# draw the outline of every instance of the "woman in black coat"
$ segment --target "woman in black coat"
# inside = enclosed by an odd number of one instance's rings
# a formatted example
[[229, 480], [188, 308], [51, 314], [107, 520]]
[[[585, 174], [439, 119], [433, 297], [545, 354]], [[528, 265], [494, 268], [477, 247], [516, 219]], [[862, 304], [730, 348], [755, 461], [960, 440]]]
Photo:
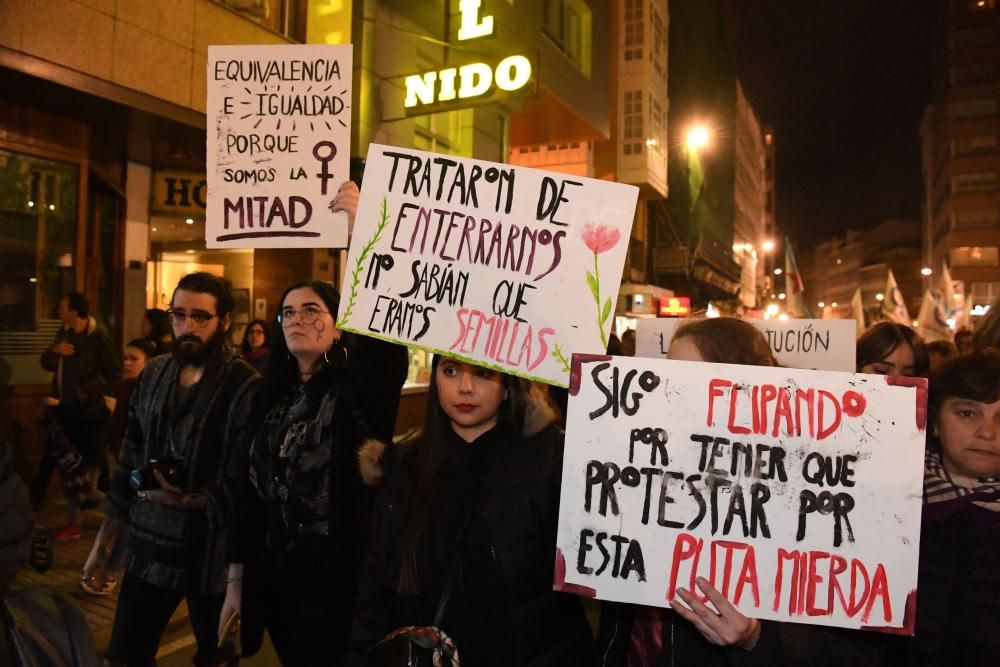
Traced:
[[920, 665], [978, 667], [1000, 663], [1000, 475], [1000, 351], [986, 350], [952, 359], [932, 377], [928, 452], [925, 458], [924, 501], [921, 534], [915, 637], [901, 640], [901, 648], [892, 654], [899, 665]]
[[366, 665], [367, 651], [397, 627], [433, 625], [444, 589], [451, 589], [438, 627], [456, 643], [462, 664], [477, 666], [508, 666], [584, 665], [592, 662], [592, 636], [578, 598], [552, 590], [564, 434], [554, 424], [556, 413], [540, 392], [530, 395], [521, 380], [484, 368], [437, 356], [434, 361], [424, 432], [394, 447], [367, 446], [361, 451], [364, 480], [378, 485], [371, 539], [356, 604], [349, 665]]
[[355, 392], [347, 347], [334, 323], [339, 296], [329, 283], [309, 281], [290, 286], [281, 299], [278, 321], [282, 333], [274, 337], [274, 354], [257, 396], [255, 412], [261, 421], [249, 451], [248, 481], [237, 501], [228, 554], [230, 564], [226, 599], [220, 619], [220, 639], [233, 613], [242, 613], [243, 655], [253, 655], [259, 649], [265, 628], [283, 665], [340, 665], [348, 636], [355, 587], [366, 540], [371, 495], [360, 479], [357, 452], [368, 435], [369, 420], [359, 406], [371, 403]]

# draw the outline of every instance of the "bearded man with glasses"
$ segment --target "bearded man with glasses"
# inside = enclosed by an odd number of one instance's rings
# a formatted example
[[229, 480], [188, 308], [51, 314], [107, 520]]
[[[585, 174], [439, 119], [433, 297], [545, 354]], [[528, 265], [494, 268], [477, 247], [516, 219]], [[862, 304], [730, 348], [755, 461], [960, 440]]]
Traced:
[[84, 582], [100, 581], [114, 541], [123, 527], [130, 529], [132, 554], [123, 581], [106, 658], [110, 665], [154, 665], [157, 649], [168, 621], [181, 600], [186, 598], [198, 649], [194, 664], [215, 664], [216, 628], [226, 590], [225, 549], [237, 483], [246, 470], [251, 404], [258, 380], [256, 370], [232, 354], [226, 342], [234, 300], [227, 280], [199, 271], [182, 277], [173, 293], [170, 315], [173, 332], [173, 354], [152, 358], [139, 379], [132, 398], [119, 461], [103, 506], [106, 516], [83, 570]]

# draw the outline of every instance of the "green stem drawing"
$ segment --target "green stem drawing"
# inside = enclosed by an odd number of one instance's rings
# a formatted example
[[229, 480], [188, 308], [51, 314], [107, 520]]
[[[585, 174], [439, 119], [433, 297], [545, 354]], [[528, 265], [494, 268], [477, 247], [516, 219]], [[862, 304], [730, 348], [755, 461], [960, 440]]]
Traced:
[[380, 221], [376, 228], [375, 233], [362, 249], [357, 258], [352, 274], [351, 290], [346, 307], [337, 323], [337, 328], [344, 328], [353, 311], [362, 274], [364, 270], [364, 264], [388, 224], [389, 219], [387, 201], [387, 197], [383, 197], [380, 209]]
[[607, 319], [609, 314], [610, 297], [602, 312], [602, 307], [600, 299], [600, 285], [599, 272], [598, 255], [595, 251], [594, 256], [594, 293], [597, 309], [597, 322], [601, 337], [602, 349], [606, 350], [608, 346], [608, 340], [604, 330], [604, 323]]
[[561, 365], [563, 372], [570, 372], [570, 365], [568, 360], [563, 353], [560, 345], [556, 342], [552, 355]]

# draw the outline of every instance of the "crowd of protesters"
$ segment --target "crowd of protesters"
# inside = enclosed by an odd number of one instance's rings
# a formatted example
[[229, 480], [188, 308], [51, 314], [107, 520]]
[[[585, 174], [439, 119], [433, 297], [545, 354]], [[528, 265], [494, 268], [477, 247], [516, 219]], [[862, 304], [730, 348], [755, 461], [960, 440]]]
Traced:
[[[564, 441], [558, 395], [539, 384], [445, 357], [434, 357], [422, 428], [392, 441], [408, 357], [403, 347], [337, 330], [338, 293], [328, 282], [306, 281], [287, 287], [272, 323], [256, 319], [244, 328], [238, 352], [229, 344], [235, 303], [227, 280], [195, 272], [179, 280], [167, 311], [146, 310], [141, 337], [128, 342], [120, 359], [82, 294], [67, 294], [58, 307], [63, 326], [41, 361], [53, 374], [52, 395], [45, 408], [47, 454], [32, 489], [32, 501], [41, 504], [52, 472], [58, 469], [70, 513], [57, 541], [80, 538], [80, 509], [101, 500], [104, 518], [83, 569], [81, 587], [91, 595], [107, 595], [121, 580], [118, 607], [105, 657], [108, 665], [153, 665], [162, 635], [178, 604], [185, 599], [197, 647], [195, 665], [233, 664], [259, 651], [266, 631], [282, 665], [398, 665], [430, 646], [437, 664], [522, 665], [991, 665], [1000, 651], [1000, 373], [1000, 304], [959, 344], [925, 345], [914, 329], [886, 321], [872, 326], [856, 341], [857, 372], [931, 377], [919, 574], [920, 605], [913, 637], [751, 619], [742, 614], [703, 578], [670, 609], [604, 602], [589, 619], [581, 598], [552, 590]], [[0, 595], [4, 607], [55, 604], [73, 630], [58, 646], [32, 642], [31, 623], [43, 628], [52, 618], [2, 614], [1, 649], [29, 664], [91, 664], [64, 658], [76, 643], [89, 646], [71, 600], [8, 593], [26, 552], [31, 517], [25, 489], [11, 480], [8, 449], [0, 442]], [[671, 359], [773, 367], [778, 365], [762, 333], [739, 318], [695, 319], [678, 328], [668, 350]], [[333, 204], [353, 215], [358, 190], [348, 183]], [[103, 500], [97, 484], [110, 451], [116, 461]], [[634, 355], [634, 333], [625, 333], [613, 352]]]

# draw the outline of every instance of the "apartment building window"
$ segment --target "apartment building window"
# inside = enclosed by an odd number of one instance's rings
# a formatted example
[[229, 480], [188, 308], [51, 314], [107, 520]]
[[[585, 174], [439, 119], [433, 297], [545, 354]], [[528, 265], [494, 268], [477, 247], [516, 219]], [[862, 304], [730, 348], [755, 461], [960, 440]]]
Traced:
[[591, 76], [592, 44], [592, 14], [588, 5], [582, 0], [545, 0], [543, 4], [543, 31], [587, 77]]
[[994, 44], [996, 40], [996, 30], [994, 26], [977, 27], [950, 31], [948, 38], [948, 44], [950, 49], [975, 47]]
[[642, 90], [624, 91], [623, 125], [624, 131], [623, 142], [624, 146], [623, 151], [625, 155], [642, 154], [642, 143], [644, 139]]
[[471, 156], [471, 146], [466, 146], [470, 142], [464, 141], [465, 129], [471, 127], [471, 109], [459, 110], [421, 115], [414, 118], [414, 130], [413, 147], [419, 150], [457, 155]]
[[970, 287], [971, 299], [971, 307], [982, 306], [988, 307], [993, 305], [1000, 296], [1000, 282], [987, 282], [972, 282]]
[[624, 57], [625, 61], [642, 60], [643, 56], [644, 34], [643, 11], [644, 0], [625, 0], [624, 21]]
[[652, 45], [650, 51], [650, 59], [657, 73], [662, 76], [666, 74], [667, 60], [667, 26], [656, 6], [650, 3], [649, 7], [650, 15], [652, 19]]
[[953, 213], [953, 226], [955, 231], [967, 231], [987, 229], [993, 229], [997, 224], [1000, 219], [997, 209], [976, 209], [974, 210], [961, 210]]
[[950, 249], [949, 252], [950, 265], [956, 267], [988, 267], [1000, 265], [998, 261], [998, 248], [995, 246], [958, 246]]
[[964, 155], [980, 153], [992, 152], [998, 147], [998, 139], [997, 135], [977, 135], [979, 136], [963, 137], [952, 140], [951, 145], [952, 151], [952, 155]]
[[973, 172], [957, 174], [952, 178], [952, 192], [958, 192], [981, 191], [995, 190], [1000, 182], [1000, 175], [996, 172]]
[[948, 118], [952, 120], [993, 115], [997, 113], [997, 102], [996, 98], [985, 98], [982, 99], [953, 102], [948, 105]]
[[968, 65], [951, 67], [950, 71], [950, 80], [952, 84], [966, 84], [992, 81], [997, 78], [997, 63], [993, 62], [985, 62]]
[[666, 133], [665, 129], [666, 119], [665, 114], [660, 104], [652, 95], [650, 98], [650, 143], [651, 150], [655, 151], [657, 155], [662, 155], [666, 149]]

